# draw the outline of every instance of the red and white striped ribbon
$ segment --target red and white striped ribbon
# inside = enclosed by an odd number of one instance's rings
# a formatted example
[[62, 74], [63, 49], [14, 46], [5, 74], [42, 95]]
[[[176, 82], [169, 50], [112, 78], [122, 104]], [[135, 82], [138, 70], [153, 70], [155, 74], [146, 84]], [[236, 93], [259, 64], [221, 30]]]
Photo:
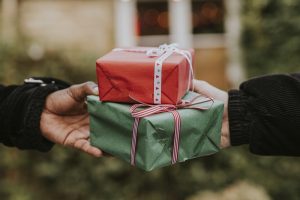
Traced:
[[131, 149], [131, 165], [135, 165], [135, 159], [136, 151], [137, 143], [136, 145], [137, 139], [137, 134], [138, 126], [140, 119], [141, 118], [135, 118], [133, 126], [133, 132], [132, 136]]
[[[141, 118], [156, 114], [165, 112], [169, 112], [173, 115], [174, 121], [174, 130], [173, 143], [172, 156], [171, 163], [174, 164], [177, 162], [178, 158], [179, 147], [180, 137], [181, 123], [181, 119], [177, 109], [185, 108], [189, 109], [206, 110], [210, 108], [211, 107], [200, 107], [199, 105], [195, 106], [197, 104], [203, 103], [205, 102], [212, 101], [213, 103], [213, 98], [201, 98], [203, 99], [199, 101], [195, 101], [201, 97], [200, 95], [189, 101], [183, 101], [182, 104], [178, 105], [165, 104], [157, 105], [151, 105], [142, 103], [131, 106], [130, 111], [133, 117], [135, 118], [132, 130], [131, 153], [131, 165], [135, 165], [136, 150], [137, 146], [138, 132], [138, 126]], [[146, 109], [141, 110], [137, 110], [142, 107], [146, 107]]]
[[172, 158], [171, 163], [174, 164], [176, 163], [178, 159], [179, 145], [180, 134], [181, 124], [181, 119], [179, 113], [176, 111], [171, 111], [172, 114], [174, 118], [174, 137], [173, 141]]

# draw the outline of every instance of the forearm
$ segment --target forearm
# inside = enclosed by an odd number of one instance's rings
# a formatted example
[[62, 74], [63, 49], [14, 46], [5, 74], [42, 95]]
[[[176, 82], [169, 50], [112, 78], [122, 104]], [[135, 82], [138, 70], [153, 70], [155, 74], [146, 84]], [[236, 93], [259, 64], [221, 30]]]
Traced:
[[300, 74], [295, 74], [293, 75], [275, 75], [256, 78], [245, 82], [240, 86], [240, 90], [233, 90], [229, 91], [229, 100], [228, 109], [231, 144], [234, 146], [244, 144], [249, 144], [251, 153], [263, 155], [295, 155], [300, 156]]
[[13, 146], [17, 147], [21, 149], [36, 149], [42, 151], [46, 151], [50, 150], [53, 144], [47, 140], [41, 135], [40, 128], [40, 118], [45, 102], [47, 95], [59, 89], [57, 85], [53, 84], [49, 84], [45, 86], [42, 86], [38, 84], [26, 84], [18, 86], [1, 87], [0, 90], [0, 142], [8, 146]]

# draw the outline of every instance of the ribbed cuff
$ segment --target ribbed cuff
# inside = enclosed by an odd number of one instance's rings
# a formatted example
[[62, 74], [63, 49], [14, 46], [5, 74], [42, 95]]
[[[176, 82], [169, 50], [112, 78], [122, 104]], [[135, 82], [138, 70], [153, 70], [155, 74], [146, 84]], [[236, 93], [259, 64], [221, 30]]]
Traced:
[[40, 129], [40, 125], [41, 115], [44, 109], [45, 104], [47, 96], [55, 91], [69, 87], [67, 83], [56, 79], [50, 78], [36, 78], [34, 79], [42, 80], [45, 84], [26, 84], [22, 87], [32, 87], [34, 88], [30, 95], [26, 95], [27, 97], [24, 115], [24, 120], [23, 127], [16, 142], [15, 146], [21, 149], [34, 149], [43, 152], [49, 151], [53, 147], [54, 143], [46, 139], [42, 134]]
[[246, 98], [241, 91], [237, 90], [231, 90], [228, 92], [229, 96], [228, 111], [229, 123], [230, 137], [231, 145], [234, 146], [238, 146], [244, 144], [249, 144], [249, 134], [248, 130], [249, 122], [247, 119], [246, 115], [247, 115], [245, 107], [246, 105]]
[[58, 90], [54, 85], [48, 85], [46, 86], [41, 86], [37, 88], [36, 89], [33, 94], [29, 97], [31, 99], [25, 114], [25, 120], [24, 124], [25, 126], [22, 132], [23, 137], [26, 137], [26, 142], [22, 141], [17, 145], [19, 148], [30, 149], [35, 149], [44, 152], [50, 151], [53, 146], [55, 144], [43, 137], [43, 136], [40, 130], [40, 125], [41, 115], [43, 111], [46, 99], [49, 94]]

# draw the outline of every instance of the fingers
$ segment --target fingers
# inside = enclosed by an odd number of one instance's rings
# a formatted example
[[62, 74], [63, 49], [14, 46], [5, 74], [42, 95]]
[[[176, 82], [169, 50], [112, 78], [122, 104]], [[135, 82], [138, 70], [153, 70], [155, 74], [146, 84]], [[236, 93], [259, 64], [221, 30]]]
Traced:
[[74, 144], [74, 147], [93, 156], [97, 157], [101, 157], [103, 154], [103, 152], [99, 149], [90, 145], [90, 142], [86, 139], [79, 139], [81, 140], [77, 140]]
[[86, 96], [91, 95], [99, 95], [99, 91], [97, 85], [93, 82], [89, 82], [91, 81], [84, 83], [76, 85], [74, 85], [69, 88], [70, 94], [76, 101], [81, 102], [85, 100]]
[[87, 127], [83, 127], [83, 128], [76, 130], [75, 131], [70, 133], [65, 139], [63, 143], [63, 145], [72, 147], [74, 146], [76, 141], [83, 139], [89, 139], [89, 131], [88, 133], [89, 128]]
[[91, 155], [97, 157], [101, 157], [103, 154], [103, 152], [99, 149], [90, 145], [89, 138], [90, 133], [89, 135], [88, 129], [84, 128], [82, 129], [76, 130], [70, 134], [69, 134], [65, 140], [64, 145], [67, 146], [78, 149]]

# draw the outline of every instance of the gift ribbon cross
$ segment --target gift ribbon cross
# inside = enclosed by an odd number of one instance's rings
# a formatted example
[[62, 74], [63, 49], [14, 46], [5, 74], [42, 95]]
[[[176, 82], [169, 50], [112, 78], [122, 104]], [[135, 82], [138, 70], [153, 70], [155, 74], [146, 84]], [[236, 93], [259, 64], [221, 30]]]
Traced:
[[[213, 99], [208, 97], [200, 101], [195, 101], [202, 96], [198, 95], [190, 101], [185, 101], [183, 100], [181, 104], [177, 105], [165, 104], [157, 105], [143, 104], [145, 103], [137, 104], [131, 106], [130, 111], [133, 118], [134, 116], [134, 121], [132, 131], [132, 139], [131, 144], [130, 161], [131, 165], [135, 165], [136, 152], [137, 148], [138, 134], [138, 126], [141, 118], [149, 116], [156, 114], [167, 112], [171, 113], [174, 119], [174, 128], [173, 145], [171, 163], [172, 165], [176, 163], [178, 159], [179, 145], [180, 140], [181, 120], [180, 113], [176, 110], [184, 108], [187, 109], [206, 110], [210, 108], [212, 104], [208, 107], [202, 107], [195, 104], [205, 103], [203, 102], [213, 101]], [[146, 109], [140, 110], [137, 109], [142, 107], [146, 107]]]

